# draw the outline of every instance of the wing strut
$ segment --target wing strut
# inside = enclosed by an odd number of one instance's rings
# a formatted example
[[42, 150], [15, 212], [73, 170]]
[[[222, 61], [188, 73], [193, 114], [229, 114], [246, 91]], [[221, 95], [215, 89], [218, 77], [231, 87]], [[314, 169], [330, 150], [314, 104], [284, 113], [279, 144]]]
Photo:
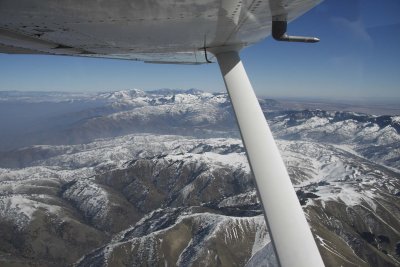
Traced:
[[324, 266], [323, 262], [291, 182], [285, 166], [273, 137], [241, 61], [237, 51], [216, 53], [216, 55], [234, 110], [251, 169], [255, 178], [258, 195], [264, 209], [264, 215], [268, 226], [279, 264], [283, 267], [290, 267], [294, 266], [303, 267], [312, 267]]

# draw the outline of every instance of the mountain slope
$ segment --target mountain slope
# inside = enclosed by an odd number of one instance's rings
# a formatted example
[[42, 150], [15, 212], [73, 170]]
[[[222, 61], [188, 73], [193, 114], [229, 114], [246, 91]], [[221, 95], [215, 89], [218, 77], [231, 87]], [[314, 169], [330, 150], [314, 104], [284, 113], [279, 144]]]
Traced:
[[[35, 145], [0, 153], [0, 266], [69, 266], [74, 263], [79, 266], [166, 265], [188, 266], [202, 264], [228, 266], [273, 266], [276, 262], [243, 147], [234, 124], [227, 96], [223, 94], [210, 94], [195, 90], [188, 92], [164, 90], [149, 92], [128, 90], [85, 97], [86, 101], [103, 101], [105, 105], [74, 113], [80, 120], [67, 123], [53, 141], [61, 145]], [[330, 112], [319, 110], [289, 111], [274, 101], [260, 100], [262, 106], [271, 125], [280, 150], [326, 266], [400, 266], [400, 199], [399, 145], [399, 119], [395, 116], [376, 116], [346, 112]], [[119, 135], [118, 137], [95, 139], [104, 135]], [[46, 96], [40, 95], [40, 102]]]

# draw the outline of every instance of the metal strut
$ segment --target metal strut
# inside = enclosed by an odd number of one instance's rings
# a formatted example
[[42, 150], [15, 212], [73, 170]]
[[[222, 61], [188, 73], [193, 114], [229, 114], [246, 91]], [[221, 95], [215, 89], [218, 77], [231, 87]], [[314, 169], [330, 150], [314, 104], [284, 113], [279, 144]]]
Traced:
[[257, 99], [238, 54], [239, 53], [235, 51], [217, 53], [216, 55], [236, 117], [251, 169], [255, 179], [259, 198], [262, 204], [266, 221], [280, 266], [285, 267], [315, 267], [324, 266], [323, 262], [293, 187], [281, 156]]

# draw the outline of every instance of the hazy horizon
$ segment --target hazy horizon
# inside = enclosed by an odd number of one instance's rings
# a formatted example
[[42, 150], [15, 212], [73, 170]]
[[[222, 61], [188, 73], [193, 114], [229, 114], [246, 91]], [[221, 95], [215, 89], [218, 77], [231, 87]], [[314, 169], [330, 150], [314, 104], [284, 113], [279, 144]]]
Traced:
[[[330, 111], [348, 111], [376, 115], [400, 115], [400, 98], [374, 98], [370, 97], [358, 98], [349, 98], [345, 99], [304, 96], [279, 96], [263, 95], [257, 94], [258, 98], [263, 99], [270, 99], [278, 101], [289, 109], [297, 110], [306, 109], [318, 109]], [[145, 90], [138, 88], [132, 88], [130, 89], [108, 90], [87, 92], [69, 91], [29, 91], [7, 90], [0, 90], [0, 102], [1, 100], [1, 93], [17, 93], [17, 95], [11, 95], [7, 97], [22, 97], [22, 99], [16, 99], [15, 102], [24, 102], [25, 99], [29, 101], [29, 97], [35, 98], [34, 97], [41, 94], [47, 94], [53, 99], [46, 99], [48, 101], [52, 102], [52, 100], [58, 101], [57, 96], [61, 97], [61, 95], [74, 96], [74, 100], [84, 100], [83, 98], [79, 99], [80, 96], [86, 97], [95, 96], [99, 94], [116, 92], [128, 90], [140, 90], [146, 92], [161, 90], [181, 91], [186, 92], [190, 90], [198, 90], [210, 93], [226, 93], [226, 91], [221, 91], [213, 92], [196, 88], [156, 88]], [[61, 102], [70, 101], [70, 99], [61, 99], [60, 97]], [[41, 101], [47, 101], [44, 99], [39, 99]], [[9, 101], [8, 103], [13, 103]]]
[[[337, 97], [301, 95], [294, 95], [286, 96], [288, 95], [270, 94], [264, 94], [255, 92], [259, 98], [264, 98], [277, 99], [291, 101], [314, 101], [330, 103], [337, 103], [337, 102], [349, 104], [354, 103], [386, 104], [391, 104], [395, 105], [397, 104], [400, 110], [400, 96], [392, 97], [387, 97], [383, 96], [381, 97], [355, 96], [343, 97], [337, 96]], [[114, 92], [128, 90], [141, 90], [145, 92], [153, 91], [158, 90], [168, 90], [187, 91], [192, 89], [210, 93], [227, 93], [226, 89], [220, 90], [214, 90], [214, 91], [201, 88], [189, 87], [191, 88], [170, 88], [166, 87], [158, 88], [152, 88], [144, 89], [136, 87], [130, 88], [119, 88], [104, 90], [79, 91], [73, 90], [5, 90], [0, 90], [0, 92], [17, 92], [29, 94], [30, 93], [54, 93], [77, 94], [93, 94]]]

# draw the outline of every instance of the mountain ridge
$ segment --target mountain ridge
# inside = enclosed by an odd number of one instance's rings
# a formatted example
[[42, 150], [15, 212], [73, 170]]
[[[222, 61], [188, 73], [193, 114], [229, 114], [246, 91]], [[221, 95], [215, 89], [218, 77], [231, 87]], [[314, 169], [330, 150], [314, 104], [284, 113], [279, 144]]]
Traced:
[[[197, 265], [206, 263], [225, 266], [275, 266], [274, 255], [242, 143], [238, 137], [227, 95], [197, 92], [160, 95], [151, 95], [136, 90], [112, 95], [107, 105], [83, 111], [78, 120], [65, 127], [67, 133], [76, 135], [75, 143], [60, 139], [65, 144], [38, 144], [0, 153], [0, 265], [15, 266], [22, 262], [25, 266], [110, 266], [126, 264], [135, 265]], [[400, 190], [398, 116], [383, 117], [349, 112], [330, 112], [319, 110], [287, 111], [277, 102], [270, 100], [259, 100], [268, 120], [326, 266], [396, 266], [400, 264]], [[103, 136], [90, 133], [114, 128], [125, 129], [117, 136]], [[155, 132], [145, 125], [164, 126], [164, 132]], [[182, 133], [176, 129], [184, 127], [188, 130]], [[76, 131], [68, 131], [72, 124]]]

